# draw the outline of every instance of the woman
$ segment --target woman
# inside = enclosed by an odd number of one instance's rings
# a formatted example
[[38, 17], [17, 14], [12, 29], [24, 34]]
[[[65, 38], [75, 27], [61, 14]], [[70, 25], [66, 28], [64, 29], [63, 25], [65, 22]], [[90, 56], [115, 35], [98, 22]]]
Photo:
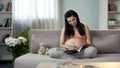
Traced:
[[[64, 26], [61, 32], [60, 40], [60, 44], [59, 47], [61, 48], [51, 48], [49, 51], [49, 53], [50, 57], [57, 58], [88, 58], [95, 57], [96, 53], [97, 53], [97, 49], [96, 48], [92, 46], [92, 41], [91, 43], [89, 28], [88, 29], [87, 25], [81, 23], [79, 19], [78, 15], [75, 11], [71, 10], [70, 10], [66, 12], [65, 15], [65, 28]], [[73, 53], [73, 51], [76, 53], [68, 54], [71, 50]], [[76, 50], [79, 48], [82, 48], [81, 51]], [[73, 40], [68, 42], [68, 40], [69, 40], [71, 39]], [[79, 43], [76, 45], [74, 45], [74, 43]], [[82, 44], [84, 43], [84, 45], [81, 45], [81, 42]], [[71, 44], [66, 44], [66, 43], [70, 43]], [[75, 40], [78, 39], [78, 41]], [[82, 42], [80, 41], [84, 41]]]

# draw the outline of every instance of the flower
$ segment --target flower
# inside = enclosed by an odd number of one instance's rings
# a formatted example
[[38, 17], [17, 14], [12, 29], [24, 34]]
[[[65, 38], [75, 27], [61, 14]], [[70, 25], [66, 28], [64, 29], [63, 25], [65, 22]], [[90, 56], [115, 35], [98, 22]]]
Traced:
[[27, 48], [27, 46], [26, 42], [27, 44], [27, 39], [25, 37], [19, 36], [18, 38], [10, 37], [12, 36], [9, 37], [5, 39], [5, 43], [8, 47], [8, 49], [7, 50], [13, 54], [13, 58], [15, 58], [25, 53], [25, 51], [26, 53], [25, 48]]
[[18, 36], [19, 44], [27, 42], [27, 39], [21, 36], [19, 38]]
[[19, 40], [15, 38], [11, 37], [9, 37], [5, 39], [5, 44], [11, 47], [12, 45], [13, 47], [18, 44]]
[[5, 40], [5, 44], [11, 47], [15, 47], [16, 45], [21, 44], [23, 43], [24, 45], [27, 41], [27, 39], [21, 36], [17, 38], [14, 38], [10, 36], [11, 37], [6, 38]]

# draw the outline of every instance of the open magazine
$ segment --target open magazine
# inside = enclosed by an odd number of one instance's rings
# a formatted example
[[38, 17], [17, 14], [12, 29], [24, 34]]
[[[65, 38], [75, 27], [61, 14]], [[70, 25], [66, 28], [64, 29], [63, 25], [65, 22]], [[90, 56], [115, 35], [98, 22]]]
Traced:
[[80, 52], [83, 47], [82, 45], [81, 47], [76, 50], [79, 52]]
[[77, 48], [73, 50], [66, 50], [65, 53], [70, 54], [79, 53], [83, 47], [82, 45], [80, 48]]

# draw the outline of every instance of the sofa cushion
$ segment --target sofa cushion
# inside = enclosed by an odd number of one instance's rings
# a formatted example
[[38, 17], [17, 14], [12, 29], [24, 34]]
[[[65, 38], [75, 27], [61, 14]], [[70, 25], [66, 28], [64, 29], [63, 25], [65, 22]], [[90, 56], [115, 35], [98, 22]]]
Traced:
[[94, 46], [98, 49], [98, 53], [120, 53], [120, 34], [113, 34], [115, 35], [101, 36], [97, 37], [97, 36], [93, 38], [93, 42]]
[[39, 48], [39, 43], [44, 42], [46, 43], [44, 44], [50, 48], [53, 47], [58, 47], [59, 43], [59, 35], [55, 35], [54, 33], [54, 35], [50, 35], [40, 34], [32, 34], [31, 39], [30, 48], [30, 52], [37, 53], [37, 52]]

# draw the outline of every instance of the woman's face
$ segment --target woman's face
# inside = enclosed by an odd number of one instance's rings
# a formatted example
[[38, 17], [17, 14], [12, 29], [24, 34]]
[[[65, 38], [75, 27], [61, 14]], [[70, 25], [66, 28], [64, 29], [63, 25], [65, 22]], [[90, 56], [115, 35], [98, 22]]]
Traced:
[[76, 26], [77, 22], [77, 18], [73, 16], [69, 17], [68, 16], [67, 20], [70, 25], [75, 26]]

